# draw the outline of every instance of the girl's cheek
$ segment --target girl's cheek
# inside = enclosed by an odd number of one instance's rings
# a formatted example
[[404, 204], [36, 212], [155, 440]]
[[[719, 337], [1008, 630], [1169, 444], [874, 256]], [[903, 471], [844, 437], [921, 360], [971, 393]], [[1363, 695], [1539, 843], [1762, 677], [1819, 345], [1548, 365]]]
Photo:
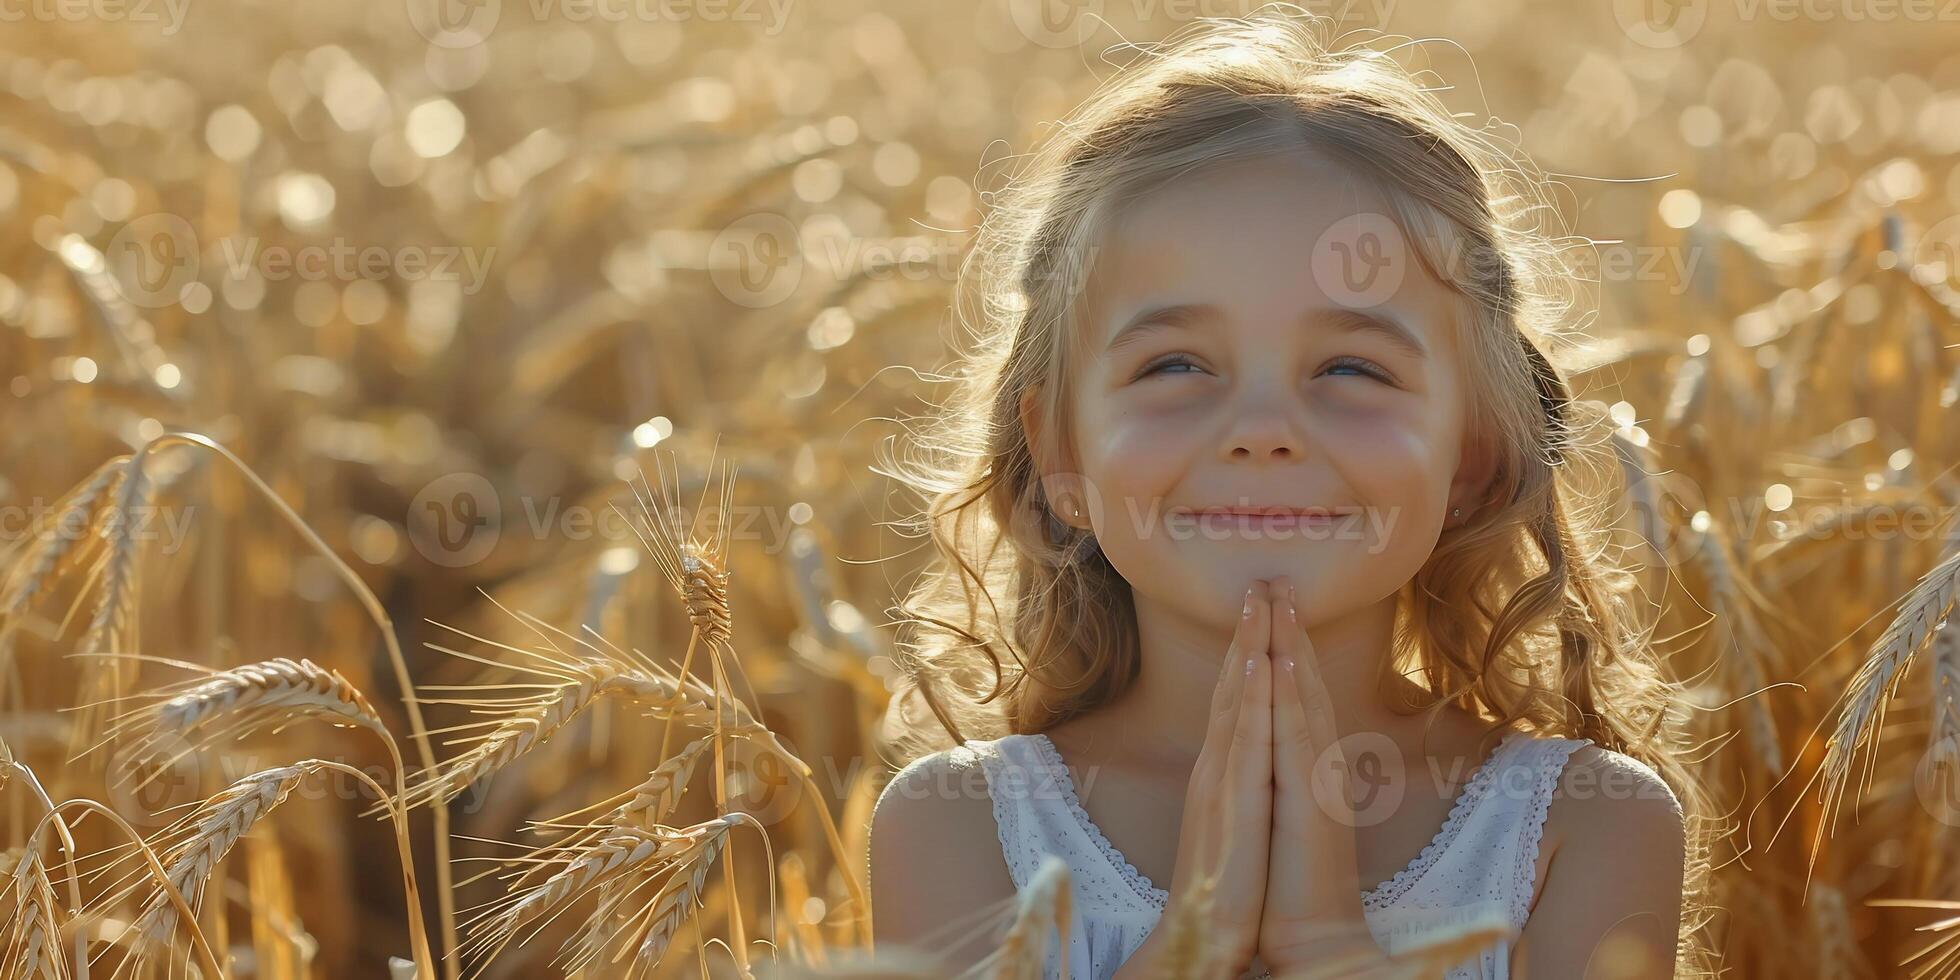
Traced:
[[1442, 444], [1424, 427], [1414, 421], [1395, 417], [1379, 416], [1348, 430], [1343, 440], [1347, 449], [1336, 457], [1358, 485], [1405, 495], [1440, 478], [1447, 480], [1451, 474], [1442, 472], [1448, 461]]

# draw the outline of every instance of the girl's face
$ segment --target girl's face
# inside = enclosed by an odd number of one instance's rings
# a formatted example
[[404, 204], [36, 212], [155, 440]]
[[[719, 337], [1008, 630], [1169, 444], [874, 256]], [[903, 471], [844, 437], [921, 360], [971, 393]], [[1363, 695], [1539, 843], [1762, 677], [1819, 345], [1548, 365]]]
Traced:
[[[1251, 580], [1286, 575], [1296, 584], [1303, 618], [1314, 623], [1394, 595], [1430, 557], [1450, 506], [1474, 500], [1465, 444], [1467, 390], [1458, 365], [1454, 294], [1415, 260], [1384, 196], [1332, 161], [1292, 157], [1241, 161], [1190, 172], [1126, 207], [1094, 256], [1081, 322], [1083, 348], [1071, 410], [1076, 457], [1060, 488], [1087, 502], [1078, 524], [1092, 527], [1103, 553], [1139, 596], [1230, 630]], [[1276, 508], [1307, 513], [1273, 518], [1225, 512]]]

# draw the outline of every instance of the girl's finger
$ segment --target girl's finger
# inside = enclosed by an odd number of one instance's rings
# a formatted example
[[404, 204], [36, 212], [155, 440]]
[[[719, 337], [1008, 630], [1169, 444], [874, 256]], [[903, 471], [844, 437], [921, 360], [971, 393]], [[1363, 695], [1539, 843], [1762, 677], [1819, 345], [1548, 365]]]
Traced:
[[1287, 685], [1300, 710], [1302, 728], [1299, 733], [1307, 746], [1322, 749], [1338, 742], [1339, 736], [1333, 713], [1331, 696], [1318, 669], [1318, 659], [1310, 638], [1298, 620], [1296, 592], [1289, 582], [1275, 618], [1275, 635], [1273, 641], [1273, 658], [1280, 666], [1278, 673], [1279, 682]]
[[[1206, 754], [1217, 757], [1200, 762], [1215, 767], [1205, 784], [1216, 788], [1206, 804], [1215, 805], [1236, 799], [1247, 779], [1245, 773], [1250, 765], [1261, 765], [1260, 778], [1270, 781], [1269, 765], [1247, 757], [1253, 735], [1246, 727], [1254, 714], [1269, 714], [1269, 709], [1258, 710], [1249, 701], [1251, 692], [1260, 685], [1261, 674], [1269, 676], [1271, 672], [1267, 651], [1270, 641], [1271, 605], [1266, 582], [1257, 580], [1248, 592], [1248, 599], [1225, 664], [1233, 701], [1230, 713], [1221, 717], [1215, 715], [1214, 723], [1223, 722], [1226, 727], [1216, 730], [1208, 737]], [[1205, 842], [1203, 866], [1218, 867], [1236, 844], [1227, 825], [1213, 838]], [[1269, 758], [1270, 746], [1266, 745], [1264, 755]]]
[[[1283, 593], [1277, 598], [1273, 623], [1272, 654], [1278, 676], [1273, 713], [1273, 775], [1275, 786], [1272, 859], [1277, 867], [1313, 867], [1312, 829], [1320, 822], [1311, 775], [1318, 754], [1301, 696], [1300, 681], [1312, 662], [1304, 631], [1297, 622], [1297, 610], [1291, 585], [1282, 583]], [[1268, 881], [1268, 905], [1288, 911], [1305, 908], [1309, 900], [1309, 886], [1300, 876], [1280, 875]]]
[[1221, 664], [1219, 679], [1214, 691], [1211, 716], [1204, 747], [1201, 751], [1194, 783], [1213, 787], [1224, 775], [1234, 731], [1237, 725], [1247, 673], [1243, 666], [1256, 655], [1260, 655], [1270, 641], [1270, 604], [1265, 595], [1263, 582], [1256, 582], [1247, 589], [1237, 627]]
[[1266, 631], [1266, 641], [1257, 643], [1245, 660], [1243, 685], [1227, 770], [1226, 792], [1236, 794], [1233, 799], [1252, 799], [1271, 784], [1273, 662], [1270, 655], [1271, 619], [1274, 612], [1266, 583], [1260, 582], [1251, 629]]

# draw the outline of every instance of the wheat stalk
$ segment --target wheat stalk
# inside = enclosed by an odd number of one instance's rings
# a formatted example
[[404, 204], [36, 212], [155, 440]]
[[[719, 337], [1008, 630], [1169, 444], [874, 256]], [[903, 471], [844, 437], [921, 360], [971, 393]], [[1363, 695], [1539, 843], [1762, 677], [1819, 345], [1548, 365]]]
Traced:
[[1819, 771], [1824, 781], [1825, 818], [1819, 821], [1812, 851], [1813, 864], [1824, 834], [1833, 828], [1856, 750], [1866, 748], [1866, 778], [1877, 751], [1877, 734], [1882, 730], [1885, 712], [1913, 658], [1947, 627], [1947, 619], [1960, 595], [1960, 549], [1953, 549], [1907, 593], [1900, 611], [1874, 645], [1846, 691], [1847, 700]]
[[30, 539], [37, 543], [9, 570], [4, 602], [0, 602], [0, 616], [10, 621], [22, 612], [77, 543], [87, 539], [89, 535], [61, 533], [61, 529], [93, 525], [89, 518], [94, 513], [99, 500], [118, 486], [130, 456], [116, 456], [104, 463], [58, 502], [45, 525], [33, 529]]
[[1163, 961], [1165, 975], [1173, 977], [1200, 977], [1209, 975], [1208, 945], [1202, 924], [1214, 901], [1216, 877], [1205, 876], [1194, 893], [1171, 900], [1162, 918], [1161, 926], [1166, 937]]
[[0, 965], [0, 972], [7, 977], [28, 980], [65, 980], [68, 975], [66, 958], [60, 948], [60, 930], [56, 914], [56, 899], [51, 882], [35, 848], [29, 846], [22, 855], [13, 872], [10, 889], [15, 897], [14, 929], [8, 946], [6, 962]]
[[1930, 676], [1931, 700], [1930, 734], [1927, 748], [1920, 761], [1922, 778], [1930, 782], [1960, 780], [1960, 630], [1937, 630], [1931, 653]]
[[606, 822], [614, 826], [630, 826], [645, 829], [658, 825], [672, 813], [685, 791], [696, 765], [712, 740], [703, 736], [684, 746], [680, 752], [657, 767], [643, 783], [631, 790], [632, 799], [609, 814]]
[[587, 660], [574, 666], [577, 678], [511, 712], [465, 753], [444, 764], [408, 792], [407, 802], [409, 806], [445, 804], [482, 778], [492, 775], [552, 737], [602, 696], [618, 695], [652, 703], [661, 711], [678, 711], [693, 717], [706, 707], [690, 704], [674, 706], [681, 699], [671, 684], [642, 674], [625, 672], [613, 664]]
[[718, 853], [728, 838], [728, 830], [742, 814], [732, 814], [709, 824], [720, 824], [719, 828], [704, 835], [696, 848], [679, 862], [674, 874], [653, 901], [648, 929], [639, 946], [640, 965], [648, 970], [657, 965], [670, 944], [674, 933], [692, 910]]
[[[299, 764], [260, 771], [241, 778], [203, 802], [161, 834], [153, 846], [162, 859], [169, 883], [180, 891], [194, 911], [201, 908], [204, 889], [213, 870], [252, 827], [285, 800], [306, 776], [323, 767], [310, 759]], [[149, 899], [136, 927], [147, 942], [164, 942], [175, 926], [177, 910], [165, 905], [160, 895]]]
[[110, 742], [131, 736], [139, 741], [130, 761], [145, 761], [165, 738], [203, 734], [243, 737], [266, 728], [279, 728], [299, 718], [310, 717], [368, 728], [392, 744], [392, 736], [367, 698], [338, 672], [323, 668], [306, 659], [277, 658], [231, 668], [158, 691], [150, 703], [111, 719]]
[[77, 749], [85, 739], [95, 736], [101, 717], [101, 704], [121, 697], [125, 674], [121, 659], [99, 657], [103, 652], [134, 653], [135, 634], [133, 629], [138, 593], [138, 538], [134, 531], [137, 513], [147, 506], [154, 486], [143, 466], [159, 441], [152, 441], [125, 465], [104, 533], [110, 544], [104, 567], [100, 597], [79, 649], [82, 656], [80, 711], [76, 731]]
[[[618, 938], [621, 929], [615, 914], [630, 893], [670, 868], [681, 878], [691, 868], [702, 874], [734, 824], [748, 818], [740, 813], [679, 829], [656, 827], [644, 831], [620, 827], [582, 847], [566, 849], [549, 865], [558, 869], [535, 885], [514, 889], [473, 927], [470, 945], [486, 953], [486, 961], [513, 940], [524, 927], [597, 889], [601, 898], [564, 949], [575, 970]], [[657, 927], [663, 906], [658, 895], [650, 904]]]
[[[1035, 873], [1016, 895], [1016, 914], [997, 951], [992, 976], [1001, 980], [1042, 980], [1050, 932], [1067, 937], [1071, 912], [1070, 877], [1066, 861], [1055, 855], [1045, 855]], [[1069, 980], [1069, 968], [1065, 949], [1059, 959], [1060, 980]]]
[[322, 668], [307, 659], [276, 658], [223, 671], [196, 685], [193, 689], [162, 703], [157, 709], [157, 724], [173, 732], [189, 732], [219, 714], [229, 714], [252, 708], [337, 717], [381, 731], [386, 731], [371, 703], [338, 672]]

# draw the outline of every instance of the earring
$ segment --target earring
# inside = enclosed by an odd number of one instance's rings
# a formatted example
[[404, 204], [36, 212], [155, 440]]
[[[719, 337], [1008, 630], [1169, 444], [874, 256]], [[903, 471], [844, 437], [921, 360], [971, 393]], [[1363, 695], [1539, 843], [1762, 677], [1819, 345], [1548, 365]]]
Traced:
[[1460, 507], [1452, 508], [1451, 515], [1453, 518], [1460, 517], [1462, 512]]
[[1072, 516], [1079, 519], [1081, 515], [1079, 505], [1072, 505]]

